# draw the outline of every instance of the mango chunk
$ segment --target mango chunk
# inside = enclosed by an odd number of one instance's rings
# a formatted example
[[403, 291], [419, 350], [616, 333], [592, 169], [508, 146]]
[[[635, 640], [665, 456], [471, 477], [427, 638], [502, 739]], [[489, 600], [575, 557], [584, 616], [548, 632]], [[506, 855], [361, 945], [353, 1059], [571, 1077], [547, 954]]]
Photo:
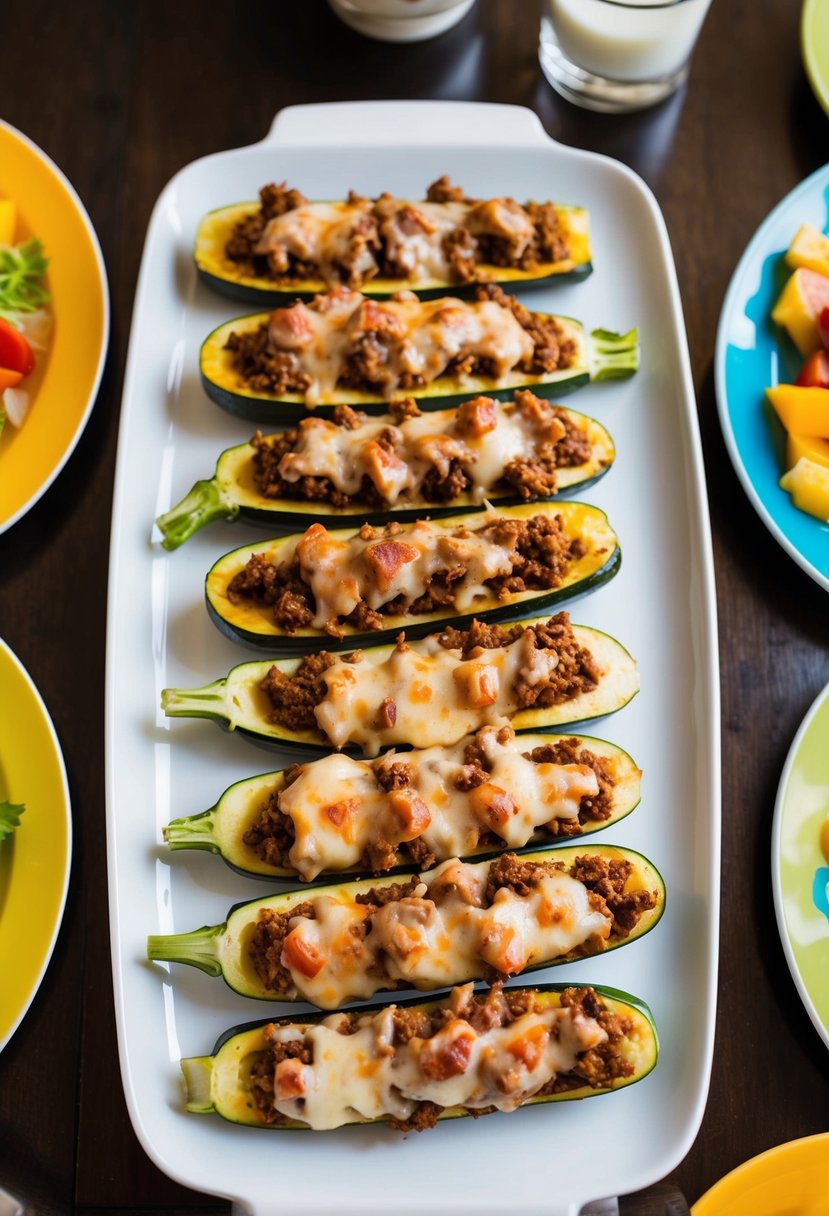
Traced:
[[806, 458], [829, 469], [829, 440], [790, 433], [787, 437], [786, 468], [790, 469], [802, 458]]
[[767, 398], [774, 409], [787, 432], [803, 436], [822, 438], [829, 438], [829, 389], [782, 384], [765, 389]]
[[798, 229], [786, 254], [786, 263], [793, 268], [804, 267], [829, 277], [829, 237], [814, 226], [806, 223]]
[[807, 268], [802, 267], [795, 270], [788, 280], [771, 313], [773, 321], [786, 330], [800, 353], [806, 357], [822, 347], [817, 327], [817, 320], [822, 309], [829, 305], [829, 277]]
[[829, 522], [829, 469], [804, 457], [797, 462], [794, 467], [785, 473], [779, 482], [780, 487], [790, 493], [795, 507], [825, 522]]
[[13, 244], [17, 218], [17, 208], [13, 200], [5, 198], [0, 198], [0, 245], [9, 245]]

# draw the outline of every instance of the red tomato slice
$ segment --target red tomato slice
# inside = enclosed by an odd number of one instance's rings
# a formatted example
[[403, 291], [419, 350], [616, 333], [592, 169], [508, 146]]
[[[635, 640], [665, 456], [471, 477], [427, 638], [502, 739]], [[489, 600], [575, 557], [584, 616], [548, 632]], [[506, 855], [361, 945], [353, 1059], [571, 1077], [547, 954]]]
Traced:
[[818, 318], [817, 326], [819, 335], [824, 348], [829, 351], [829, 305], [822, 308]]
[[19, 372], [22, 377], [28, 376], [35, 367], [35, 356], [27, 339], [19, 330], [4, 318], [0, 317], [0, 368], [8, 369]]
[[[797, 386], [807, 387], [829, 388], [829, 352], [822, 350], [814, 353], [805, 362], [796, 381]], [[829, 312], [829, 308], [824, 311]]]

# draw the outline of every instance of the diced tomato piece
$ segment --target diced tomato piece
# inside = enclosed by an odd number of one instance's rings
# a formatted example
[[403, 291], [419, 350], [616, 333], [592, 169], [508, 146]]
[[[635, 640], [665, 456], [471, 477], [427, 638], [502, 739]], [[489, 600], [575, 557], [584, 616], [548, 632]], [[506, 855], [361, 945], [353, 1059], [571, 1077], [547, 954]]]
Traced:
[[404, 542], [392, 540], [385, 540], [369, 546], [365, 552], [366, 560], [373, 567], [377, 584], [382, 589], [388, 588], [395, 576], [404, 565], [408, 565], [417, 560], [419, 552], [415, 547]]
[[334, 827], [338, 829], [346, 839], [351, 839], [353, 828], [353, 817], [360, 804], [358, 798], [349, 798], [325, 807], [322, 812]]
[[[810, 387], [829, 388], [829, 354], [825, 349], [814, 353], [805, 361], [796, 381], [797, 386]], [[829, 308], [825, 310], [829, 315]]]
[[508, 1050], [515, 1058], [522, 1061], [530, 1071], [534, 1070], [540, 1062], [549, 1039], [549, 1031], [545, 1025], [536, 1025], [508, 1044]]
[[317, 975], [324, 965], [325, 960], [313, 944], [303, 938], [299, 929], [295, 928], [285, 937], [281, 954], [281, 961], [284, 966], [292, 970], [296, 970], [309, 979], [313, 978]]
[[409, 789], [391, 790], [388, 795], [388, 802], [390, 808], [400, 823], [400, 827], [396, 834], [398, 841], [411, 841], [422, 835], [431, 822], [431, 815], [428, 805], [415, 793]]
[[19, 371], [13, 370], [8, 368], [0, 367], [0, 393], [7, 388], [15, 387], [23, 378], [23, 373]]
[[818, 318], [818, 332], [824, 348], [829, 352], [829, 306], [824, 306], [821, 311]]
[[35, 367], [35, 356], [27, 339], [17, 328], [4, 318], [0, 317], [0, 368], [18, 372], [24, 377], [29, 375]]
[[275, 1084], [276, 1096], [278, 1100], [288, 1100], [303, 1096], [305, 1089], [302, 1073], [303, 1066], [300, 1060], [295, 1058], [285, 1058], [277, 1064], [275, 1075]]
[[469, 791], [470, 808], [483, 825], [497, 832], [502, 829], [512, 815], [516, 814], [518, 809], [517, 804], [509, 792], [491, 782], [485, 782]]
[[461, 1074], [466, 1070], [470, 1062], [473, 1045], [477, 1036], [471, 1026], [462, 1028], [453, 1037], [449, 1037], [452, 1030], [440, 1032], [425, 1043], [420, 1056], [420, 1068], [424, 1075], [431, 1080], [442, 1081]]

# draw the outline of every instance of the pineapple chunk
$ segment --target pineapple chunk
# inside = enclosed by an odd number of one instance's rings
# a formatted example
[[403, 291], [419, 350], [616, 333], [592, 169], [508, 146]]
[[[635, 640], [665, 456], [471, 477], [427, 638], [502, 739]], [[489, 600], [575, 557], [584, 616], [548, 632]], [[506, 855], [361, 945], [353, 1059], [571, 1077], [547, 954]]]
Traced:
[[16, 205], [12, 199], [0, 198], [0, 245], [9, 245], [13, 243], [17, 219], [17, 212]]
[[795, 507], [825, 522], [829, 522], [829, 469], [806, 458], [802, 457], [793, 468], [784, 474], [779, 483], [780, 487], [790, 493]]
[[829, 237], [814, 226], [806, 224], [798, 229], [786, 254], [786, 263], [793, 268], [804, 267], [829, 277]]
[[771, 313], [772, 319], [786, 330], [800, 353], [805, 357], [820, 349], [822, 345], [817, 327], [817, 321], [822, 309], [829, 305], [829, 277], [802, 266], [791, 275]]
[[781, 384], [766, 389], [766, 396], [788, 433], [800, 436], [823, 438], [829, 438], [829, 389]]

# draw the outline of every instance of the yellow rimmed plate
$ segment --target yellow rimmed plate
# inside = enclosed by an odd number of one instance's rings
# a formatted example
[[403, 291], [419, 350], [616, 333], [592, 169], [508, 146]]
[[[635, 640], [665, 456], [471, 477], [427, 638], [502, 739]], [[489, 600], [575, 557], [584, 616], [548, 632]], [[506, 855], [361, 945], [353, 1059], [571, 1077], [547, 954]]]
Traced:
[[0, 800], [26, 804], [19, 827], [0, 845], [0, 1002], [0, 1050], [5, 1045], [21, 1021], [36, 992], [50, 958], [62, 916], [68, 885], [71, 854], [71, 823], [69, 793], [61, 749], [48, 712], [29, 675], [9, 647], [0, 638]]
[[829, 1133], [823, 1133], [785, 1143], [770, 1149], [744, 1163], [721, 1179], [697, 1201], [691, 1210], [694, 1216], [825, 1216], [829, 1189]]
[[97, 238], [81, 201], [63, 174], [39, 148], [14, 128], [0, 120], [0, 196], [14, 198], [20, 215], [14, 241], [38, 236], [49, 259], [48, 279], [53, 317], [52, 337], [29, 414], [19, 431], [6, 424], [0, 437], [0, 534], [12, 525], [38, 500], [59, 473], [79, 439], [94, 402], [102, 374], [109, 333], [109, 306], [105, 269]]

